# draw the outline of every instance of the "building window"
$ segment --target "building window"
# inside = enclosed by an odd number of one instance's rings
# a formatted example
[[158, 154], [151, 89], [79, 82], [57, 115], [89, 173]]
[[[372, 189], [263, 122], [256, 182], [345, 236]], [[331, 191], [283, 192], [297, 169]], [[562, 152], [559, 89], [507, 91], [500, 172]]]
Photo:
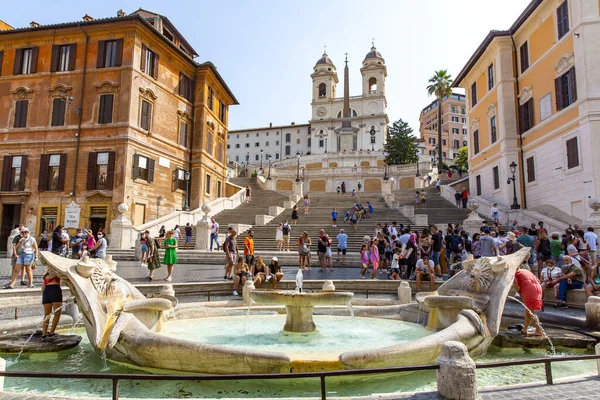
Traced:
[[577, 99], [576, 76], [575, 69], [573, 66], [571, 69], [561, 76], [555, 79], [556, 104], [557, 112], [565, 108], [574, 103]]
[[527, 182], [533, 182], [535, 181], [535, 177], [534, 158], [530, 157], [526, 159], [527, 178]]
[[235, 148], [238, 149], [240, 148], [240, 144], [235, 144]]
[[534, 108], [533, 97], [525, 103], [519, 106], [519, 129], [520, 133], [524, 133], [530, 129], [534, 126], [534, 113], [533, 106]]
[[452, 128], [452, 133], [455, 134], [459, 134], [459, 129], [457, 128]]
[[478, 130], [475, 130], [473, 133], [473, 150], [474, 154], [478, 154], [480, 150], [479, 145], [479, 134]]
[[276, 141], [276, 145], [279, 145], [281, 143], [278, 141]]
[[291, 154], [291, 146], [287, 145], [285, 147], [285, 155], [288, 156]]
[[442, 145], [445, 146], [446, 144], [446, 139], [442, 139]]
[[68, 45], [54, 45], [52, 48], [50, 71], [53, 72], [59, 71], [58, 72], [70, 71], [74, 70], [75, 64], [75, 60], [77, 44], [70, 44]]
[[461, 121], [463, 124], [467, 122], [466, 118], [462, 118], [462, 121]]
[[255, 142], [255, 147], [260, 147], [260, 142]]
[[492, 116], [494, 117], [490, 118], [490, 124], [491, 142], [492, 144], [496, 142], [497, 140], [497, 129], [496, 116]]
[[87, 181], [86, 190], [112, 190], [113, 188], [115, 165], [115, 152], [89, 152]]
[[209, 155], [213, 156], [213, 133], [209, 131], [207, 137], [207, 147], [206, 149]]
[[155, 160], [142, 156], [138, 154], [134, 154], [133, 171], [133, 179], [141, 179], [146, 181], [150, 183], [154, 181], [154, 174]]
[[324, 83], [320, 83], [318, 89], [318, 94], [319, 98], [325, 98], [326, 96], [327, 89], [326, 88], [326, 84]]
[[451, 113], [456, 113], [457, 111], [456, 112], [456, 108], [457, 107], [453, 106], [451, 108]]
[[65, 119], [66, 103], [63, 98], [54, 98], [53, 101], [52, 113], [51, 122], [51, 126], [61, 126], [65, 125]]
[[467, 135], [467, 130], [468, 129], [464, 128], [462, 130], [463, 135]]
[[183, 97], [188, 101], [192, 101], [193, 97], [193, 80], [188, 77], [184, 74], [180, 72], [179, 81], [179, 95]]
[[488, 90], [491, 90], [494, 86], [494, 64], [492, 63], [488, 68]]
[[245, 148], [249, 148], [250, 146], [250, 144], [249, 143], [245, 143]]
[[37, 72], [38, 47], [27, 48], [17, 49], [15, 53], [14, 67], [13, 72], [15, 75], [26, 74], [32, 74]]
[[100, 124], [112, 123], [113, 107], [113, 103], [114, 95], [112, 94], [100, 95], [99, 117], [98, 122]]
[[184, 121], [180, 121], [179, 128], [179, 145], [184, 147], [188, 147], [188, 123]]
[[443, 152], [442, 155], [443, 158], [447, 158], [446, 153], [447, 152]]
[[211, 110], [213, 110], [214, 96], [214, 92], [212, 88], [213, 87], [208, 87], [208, 96], [207, 100], [208, 104], [208, 108]]
[[52, 155], [48, 154], [42, 154], [40, 160], [40, 169], [38, 183], [38, 191], [61, 191], [64, 189], [64, 185], [66, 168], [66, 154], [56, 154]]
[[123, 39], [117, 39], [119, 40], [98, 41], [97, 68], [101, 68], [116, 67], [121, 66], [122, 62]]
[[15, 111], [14, 124], [14, 128], [23, 128], [27, 126], [27, 122], [28, 106], [29, 100], [19, 100], [15, 102]]
[[256, 136], [257, 137], [259, 137], [259, 133], [257, 131]]
[[222, 197], [222, 183], [221, 181], [217, 181], [217, 196], [218, 198]]
[[186, 173], [188, 173], [188, 171], [181, 169], [178, 168], [173, 171], [172, 187], [172, 191], [180, 190], [181, 191], [186, 191]]
[[285, 141], [286, 143], [290, 143], [291, 141], [291, 134], [287, 133], [285, 136]]
[[311, 145], [311, 138], [308, 138], [307, 143], [308, 148], [310, 149]]
[[482, 176], [478, 175], [476, 177], [476, 192], [477, 196], [481, 196], [482, 191], [481, 188], [481, 177]]
[[452, 122], [456, 122], [457, 124], [459, 122], [459, 118], [454, 116], [452, 116], [451, 119]]
[[459, 140], [454, 140], [453, 143], [453, 147], [456, 151], [457, 150], [460, 148], [460, 144]]
[[226, 106], [224, 102], [220, 101], [219, 102], [219, 119], [220, 121], [225, 123], [226, 117]]
[[520, 47], [520, 53], [521, 73], [522, 73], [528, 69], [529, 67], [529, 57], [528, 42], [524, 42]]
[[568, 5], [568, 1], [566, 0], [557, 8], [557, 23], [558, 39], [560, 39], [569, 32], [569, 20]]
[[325, 140], [321, 139], [319, 141], [319, 147], [322, 148], [324, 147], [324, 141]]
[[237, 162], [239, 162], [239, 156], [236, 155], [235, 160]]
[[373, 94], [376, 93], [377, 93], [377, 80], [375, 77], [371, 77], [369, 80], [368, 84], [369, 86], [369, 93]]
[[25, 188], [25, 182], [27, 162], [27, 156], [4, 156], [3, 162], [2, 179], [2, 184], [1, 191], [23, 191]]
[[152, 114], [152, 104], [146, 100], [142, 100], [141, 109], [140, 127], [146, 131], [150, 131]]
[[429, 138], [429, 144], [431, 144], [435, 145], [436, 141], [436, 139], [434, 138]]
[[151, 76], [155, 79], [158, 79], [158, 74], [159, 58], [158, 54], [152, 51], [146, 46], [142, 45], [141, 59], [141, 63], [140, 67], [141, 71]]
[[566, 141], [567, 155], [567, 168], [570, 169], [579, 166], [579, 162], [578, 145], [577, 136]]
[[474, 107], [477, 103], [477, 85], [475, 81], [471, 86], [471, 107]]
[[269, 140], [268, 142], [267, 140], [265, 143], [265, 146], [269, 146], [270, 144]]
[[277, 160], [279, 160], [280, 157], [279, 153], [276, 153], [275, 158]]
[[259, 155], [257, 155], [259, 154], [255, 155], [255, 161], [258, 161], [259, 159]]
[[463, 141], [463, 147], [466, 146], [467, 146], [468, 142], [466, 141], [467, 140]]
[[297, 139], [297, 142], [295, 143], [300, 144], [301, 143], [301, 139]]
[[205, 192], [206, 194], [210, 194], [211, 192], [211, 176], [210, 174], [206, 174], [205, 185]]
[[493, 184], [494, 190], [498, 190], [500, 187], [499, 172], [499, 168], [500, 167], [496, 166], [492, 168], [493, 176]]

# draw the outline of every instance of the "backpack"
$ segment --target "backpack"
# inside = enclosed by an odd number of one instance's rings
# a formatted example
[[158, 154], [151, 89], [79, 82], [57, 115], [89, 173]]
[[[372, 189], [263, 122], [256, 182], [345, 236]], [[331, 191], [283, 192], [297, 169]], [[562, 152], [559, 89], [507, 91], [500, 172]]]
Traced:
[[290, 228], [288, 224], [284, 224], [282, 227], [282, 231], [284, 235], [288, 235], [290, 230]]
[[453, 235], [451, 241], [451, 248], [452, 252], [457, 253], [461, 253], [462, 251], [463, 246], [461, 242], [462, 242], [461, 238], [459, 236]]
[[550, 256], [551, 254], [551, 246], [549, 240], [545, 239], [544, 239], [540, 241], [539, 250], [540, 253], [545, 256]]

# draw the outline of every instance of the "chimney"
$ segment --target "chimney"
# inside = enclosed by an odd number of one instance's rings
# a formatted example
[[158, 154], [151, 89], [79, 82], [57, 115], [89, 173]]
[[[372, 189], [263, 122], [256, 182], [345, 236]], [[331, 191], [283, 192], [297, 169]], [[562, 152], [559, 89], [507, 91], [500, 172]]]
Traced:
[[291, 125], [295, 125], [295, 122], [291, 122]]
[[40, 24], [34, 21], [31, 21], [29, 25], [32, 28], [39, 27], [40, 25]]
[[82, 20], [86, 22], [91, 21], [95, 19], [87, 14], [85, 14], [82, 18]]
[[270, 128], [272, 128], [272, 122], [270, 122]]
[[121, 9], [117, 11], [117, 17], [124, 17], [126, 14], [123, 9]]

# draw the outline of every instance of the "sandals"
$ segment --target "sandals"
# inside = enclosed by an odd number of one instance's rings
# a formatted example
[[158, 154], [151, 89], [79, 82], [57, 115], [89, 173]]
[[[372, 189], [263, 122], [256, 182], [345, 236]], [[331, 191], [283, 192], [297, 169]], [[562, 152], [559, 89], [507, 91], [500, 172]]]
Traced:
[[9, 285], [11, 284], [7, 284], [2, 288], [7, 289], [13, 289], [15, 288]]

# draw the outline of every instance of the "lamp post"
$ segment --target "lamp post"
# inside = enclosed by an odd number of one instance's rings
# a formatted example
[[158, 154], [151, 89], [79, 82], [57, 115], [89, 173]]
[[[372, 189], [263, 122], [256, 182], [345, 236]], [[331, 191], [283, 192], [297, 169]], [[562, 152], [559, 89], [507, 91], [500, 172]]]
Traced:
[[300, 159], [301, 153], [299, 150], [296, 154], [297, 162], [297, 173], [296, 182], [300, 182], [299, 172], [300, 164]]
[[416, 149], [416, 177], [420, 177], [419, 164], [419, 151], [420, 150]]
[[263, 149], [261, 149], [260, 152], [260, 169], [262, 172], [263, 166]]
[[186, 211], [190, 211], [189, 204], [189, 188], [190, 176], [190, 172], [188, 171], [187, 170], [184, 174], [184, 178], [186, 182], [186, 190], [185, 205], [184, 210]]
[[372, 151], [374, 151], [375, 138], [376, 132], [374, 127], [373, 125], [370, 131], [371, 141], [372, 147]]
[[511, 205], [511, 209], [516, 210], [516, 209], [520, 209], [520, 205], [518, 204], [516, 188], [516, 173], [517, 165], [514, 161], [509, 165], [512, 176], [512, 177], [508, 178], [508, 180], [507, 184], [511, 185], [510, 184], [512, 180], [513, 188], [513, 204]]
[[388, 179], [389, 181], [388, 166], [389, 168], [387, 161], [385, 161], [387, 158], [388, 153], [384, 151], [383, 153], [384, 157], [384, 175], [383, 179], [387, 181]]
[[266, 158], [268, 162], [268, 175], [267, 180], [271, 180], [271, 158], [272, 158], [271, 154], [266, 154]]

